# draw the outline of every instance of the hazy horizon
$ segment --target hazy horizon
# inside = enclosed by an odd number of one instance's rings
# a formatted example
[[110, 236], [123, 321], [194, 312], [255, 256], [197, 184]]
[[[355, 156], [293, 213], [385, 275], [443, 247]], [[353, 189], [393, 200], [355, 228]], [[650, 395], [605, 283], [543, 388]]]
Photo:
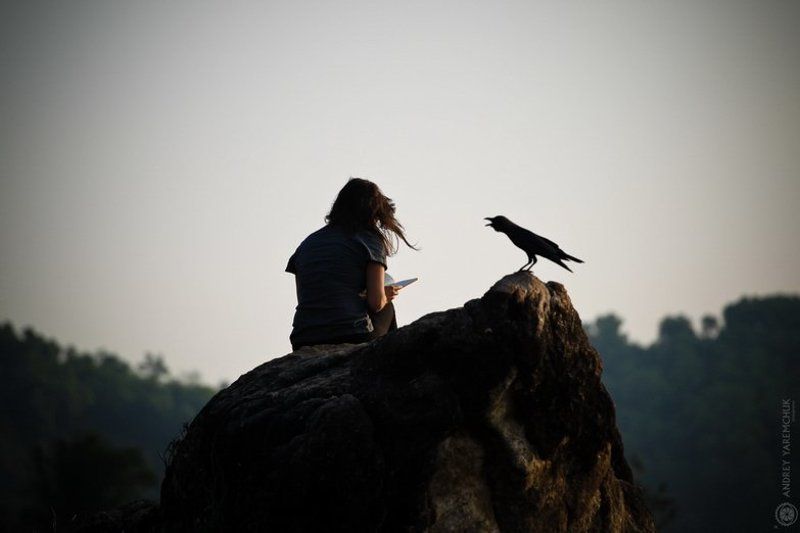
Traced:
[[485, 227], [483, 217], [500, 214], [559, 243], [564, 250], [587, 261], [570, 273], [543, 259], [533, 270], [542, 279], [563, 282], [584, 322], [614, 311], [634, 341], [651, 342], [661, 317], [681, 313], [695, 320], [747, 295], [800, 293], [800, 248], [795, 243], [800, 216], [800, 5], [795, 3], [696, 2], [686, 5], [616, 2], [602, 6], [560, 2], [518, 3], [246, 3], [110, 4], [93, 0], [54, 5], [36, 1], [5, 6], [0, 26], [0, 194], [0, 318], [90, 352], [102, 347], [135, 362], [147, 352], [162, 354], [175, 375], [197, 369], [206, 381], [232, 380], [269, 358], [286, 355], [295, 301], [293, 278], [282, 270], [300, 240], [319, 227], [336, 193], [351, 175], [373, 179], [397, 204], [399, 217], [419, 252], [403, 247], [388, 265], [394, 278], [420, 277], [397, 301], [399, 325], [481, 296], [495, 280], [521, 267], [526, 257], [503, 236]]

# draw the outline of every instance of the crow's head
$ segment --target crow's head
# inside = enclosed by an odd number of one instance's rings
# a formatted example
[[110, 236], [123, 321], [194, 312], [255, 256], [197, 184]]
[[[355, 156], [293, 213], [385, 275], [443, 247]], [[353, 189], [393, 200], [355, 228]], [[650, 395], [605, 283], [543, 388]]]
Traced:
[[484, 218], [490, 222], [485, 225], [492, 227], [496, 231], [504, 232], [509, 228], [513, 227], [513, 223], [510, 220], [503, 216], [496, 216], [494, 217], [486, 217]]

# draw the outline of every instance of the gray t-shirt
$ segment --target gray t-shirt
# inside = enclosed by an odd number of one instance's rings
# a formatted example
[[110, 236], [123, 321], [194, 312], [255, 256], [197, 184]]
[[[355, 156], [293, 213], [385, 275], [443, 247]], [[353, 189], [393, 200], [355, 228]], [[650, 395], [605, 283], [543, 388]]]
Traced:
[[290, 336], [292, 343], [313, 343], [340, 337], [372, 332], [373, 328], [368, 312], [366, 300], [359, 295], [366, 287], [366, 266], [370, 261], [379, 263], [386, 267], [386, 254], [380, 235], [367, 231], [349, 232], [339, 227], [327, 225], [305, 238], [288, 261], [286, 272], [295, 273], [298, 282], [297, 303], [293, 323], [293, 330]]

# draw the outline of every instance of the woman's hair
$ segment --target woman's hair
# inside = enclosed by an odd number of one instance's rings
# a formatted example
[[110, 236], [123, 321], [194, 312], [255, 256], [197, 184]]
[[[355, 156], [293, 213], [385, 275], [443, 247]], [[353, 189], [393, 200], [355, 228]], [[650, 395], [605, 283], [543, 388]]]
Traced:
[[409, 248], [416, 249], [406, 238], [402, 224], [395, 217], [395, 203], [383, 194], [377, 185], [370, 181], [359, 178], [351, 178], [339, 192], [330, 210], [325, 219], [328, 224], [338, 226], [350, 231], [366, 230], [374, 232], [380, 236], [387, 254], [391, 255], [396, 253], [400, 238]]

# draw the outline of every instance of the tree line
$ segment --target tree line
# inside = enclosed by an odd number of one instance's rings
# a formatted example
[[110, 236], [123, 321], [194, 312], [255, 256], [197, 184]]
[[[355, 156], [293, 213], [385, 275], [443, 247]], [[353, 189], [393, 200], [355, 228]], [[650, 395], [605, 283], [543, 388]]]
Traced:
[[3, 383], [0, 392], [0, 531], [37, 530], [49, 531], [69, 522], [75, 514], [107, 509], [131, 500], [144, 497], [156, 499], [164, 467], [163, 456], [168, 445], [217, 390], [194, 381], [172, 378], [162, 357], [149, 353], [135, 369], [111, 352], [81, 353], [71, 346], [66, 348], [30, 328], [17, 332], [10, 322], [0, 324], [0, 373]]
[[697, 329], [685, 316], [667, 316], [660, 323], [657, 339], [646, 347], [630, 341], [622, 330], [622, 321], [617, 315], [606, 315], [585, 326], [593, 344], [600, 352], [604, 366], [602, 378], [614, 401], [627, 458], [638, 467], [639, 480], [645, 486], [662, 532], [744, 531], [773, 530], [775, 508], [786, 499], [780, 493], [781, 447], [781, 402], [785, 399], [800, 400], [800, 298], [791, 295], [757, 298], [744, 298], [725, 307], [721, 319], [709, 315], [702, 318]]

